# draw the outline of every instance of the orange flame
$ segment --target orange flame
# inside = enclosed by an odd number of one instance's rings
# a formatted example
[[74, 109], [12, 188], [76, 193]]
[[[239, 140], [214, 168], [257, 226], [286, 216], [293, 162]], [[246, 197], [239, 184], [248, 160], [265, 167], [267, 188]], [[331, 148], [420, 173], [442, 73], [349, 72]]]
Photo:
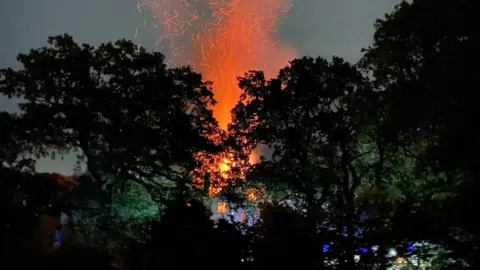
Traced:
[[218, 202], [217, 205], [217, 212], [220, 214], [225, 214], [227, 211], [227, 204], [224, 202]]
[[202, 30], [200, 34], [194, 37], [193, 42], [194, 55], [198, 58], [199, 69], [208, 81], [213, 81], [215, 97], [218, 102], [214, 109], [214, 115], [222, 129], [226, 130], [231, 120], [231, 109], [237, 104], [241, 91], [238, 86], [237, 78], [250, 70], [263, 70], [268, 77], [275, 76], [281, 68], [285, 66], [296, 55], [291, 48], [280, 43], [274, 35], [281, 13], [287, 9], [287, 2], [283, 0], [240, 0], [218, 1], [208, 1], [212, 11], [213, 23]]
[[[290, 7], [289, 0], [160, 0], [156, 2], [149, 0], [144, 0], [143, 4], [151, 7], [154, 18], [162, 20], [164, 32], [156, 43], [161, 43], [166, 40], [171, 53], [176, 60], [190, 65], [195, 69], [201, 72], [206, 80], [213, 82], [213, 89], [217, 103], [213, 109], [214, 116], [222, 129], [226, 131], [231, 120], [231, 111], [236, 104], [242, 91], [238, 86], [237, 77], [251, 70], [262, 70], [268, 79], [275, 76], [281, 68], [287, 65], [289, 60], [293, 59], [296, 55], [293, 47], [281, 43], [275, 35], [281, 17]], [[231, 167], [231, 161], [224, 157], [220, 157], [216, 160], [219, 173], [221, 178], [226, 178]], [[251, 161], [258, 161], [258, 156], [255, 152], [250, 158]], [[216, 187], [217, 192], [228, 183]]]
[[255, 189], [251, 189], [247, 191], [247, 197], [249, 201], [254, 202], [256, 201], [258, 197], [257, 192]]

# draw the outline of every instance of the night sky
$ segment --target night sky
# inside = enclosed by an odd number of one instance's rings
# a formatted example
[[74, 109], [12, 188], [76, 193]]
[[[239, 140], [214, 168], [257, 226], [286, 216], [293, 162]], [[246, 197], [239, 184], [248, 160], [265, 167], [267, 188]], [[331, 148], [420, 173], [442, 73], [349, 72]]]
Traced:
[[[0, 2], [0, 68], [7, 67], [19, 67], [15, 60], [17, 53], [26, 52], [32, 48], [37, 48], [45, 45], [48, 36], [67, 33], [73, 36], [77, 41], [96, 44], [121, 38], [133, 39], [136, 27], [140, 28], [136, 41], [148, 48], [154, 46], [157, 34], [149, 28], [142, 29], [145, 16], [137, 11], [137, 1], [133, 0], [6, 0]], [[400, 0], [296, 0], [293, 7], [283, 21], [278, 34], [281, 39], [295, 46], [300, 55], [320, 56], [329, 58], [333, 55], [337, 55], [354, 62], [360, 58], [360, 49], [370, 43], [373, 32], [373, 24], [376, 18], [381, 17], [387, 12], [391, 11]], [[75, 159], [74, 155], [69, 155], [63, 160], [42, 160], [38, 162], [37, 167], [39, 171], [54, 171], [66, 174], [72, 174]], [[12, 111], [16, 110], [16, 103], [0, 97], [0, 108], [5, 110]]]

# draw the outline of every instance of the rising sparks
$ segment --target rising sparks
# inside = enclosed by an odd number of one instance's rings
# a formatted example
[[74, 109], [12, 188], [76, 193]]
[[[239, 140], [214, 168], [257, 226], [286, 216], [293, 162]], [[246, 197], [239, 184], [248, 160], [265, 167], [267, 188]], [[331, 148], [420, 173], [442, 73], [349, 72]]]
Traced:
[[[166, 48], [176, 63], [189, 65], [202, 74], [206, 80], [213, 82], [213, 89], [217, 103], [213, 109], [214, 116], [222, 129], [226, 131], [231, 120], [231, 111], [238, 101], [241, 91], [238, 86], [237, 77], [251, 70], [262, 70], [268, 78], [275, 76], [295, 55], [293, 47], [281, 43], [276, 36], [281, 17], [286, 13], [291, 6], [288, 0], [145, 0], [137, 5], [139, 12], [147, 12], [143, 9], [147, 6], [153, 20], [152, 24], [156, 28], [163, 28], [155, 45]], [[226, 173], [230, 168], [230, 161], [225, 156], [216, 160], [220, 178], [226, 178]], [[216, 190], [222, 189], [218, 186]]]

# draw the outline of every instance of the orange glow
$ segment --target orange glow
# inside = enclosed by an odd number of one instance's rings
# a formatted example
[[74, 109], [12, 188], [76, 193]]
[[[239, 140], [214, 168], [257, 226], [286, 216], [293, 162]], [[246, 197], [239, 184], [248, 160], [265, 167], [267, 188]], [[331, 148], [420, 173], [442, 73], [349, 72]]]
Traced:
[[222, 177], [227, 178], [228, 176], [228, 172], [230, 171], [231, 167], [228, 165], [232, 162], [226, 158], [223, 158], [219, 163], [219, 170]]
[[403, 264], [404, 263], [404, 259], [402, 257], [398, 257], [395, 261], [395, 264]]
[[256, 164], [260, 162], [260, 155], [256, 152], [252, 152], [249, 156], [249, 163], [252, 164]]
[[218, 202], [217, 207], [217, 212], [220, 214], [225, 214], [227, 211], [227, 204], [224, 202]]
[[247, 197], [249, 201], [254, 202], [256, 201], [258, 196], [257, 195], [257, 191], [253, 189], [251, 189], [247, 191]]
[[[188, 64], [203, 75], [205, 80], [213, 82], [213, 89], [217, 103], [213, 109], [214, 118], [218, 121], [220, 128], [226, 131], [231, 120], [231, 111], [238, 101], [242, 91], [238, 86], [237, 77], [251, 70], [263, 70], [267, 78], [275, 77], [279, 70], [287, 65], [296, 55], [293, 47], [280, 43], [275, 34], [282, 16], [289, 9], [290, 0], [158, 0], [157, 2], [144, 0], [143, 4], [139, 4], [139, 8], [144, 5], [149, 6], [157, 23], [163, 25], [163, 32], [157, 41], [157, 45], [167, 47], [175, 63]], [[221, 178], [228, 178], [228, 173], [233, 165], [229, 159], [224, 157], [217, 157], [215, 165]], [[251, 153], [250, 158], [250, 163], [257, 163], [259, 158], [257, 153]], [[224, 180], [222, 185], [210, 187], [217, 191], [227, 184]]]
[[212, 11], [213, 23], [204, 28], [199, 34], [193, 38], [193, 50], [199, 64], [198, 68], [208, 81], [213, 81], [215, 98], [218, 102], [214, 109], [214, 116], [222, 129], [226, 130], [231, 120], [231, 110], [236, 104], [241, 93], [238, 84], [237, 78], [250, 70], [263, 70], [267, 77], [272, 77], [291, 60], [295, 57], [295, 52], [291, 48], [280, 43], [274, 35], [281, 15], [288, 7], [288, 2], [284, 0], [227, 0], [221, 1], [209, 0], [208, 3]]

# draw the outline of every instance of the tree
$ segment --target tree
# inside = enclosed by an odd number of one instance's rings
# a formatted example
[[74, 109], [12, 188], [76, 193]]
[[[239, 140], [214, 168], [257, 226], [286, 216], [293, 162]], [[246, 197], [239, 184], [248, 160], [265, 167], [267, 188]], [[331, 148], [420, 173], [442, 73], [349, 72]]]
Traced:
[[311, 230], [308, 229], [310, 225], [308, 219], [299, 212], [291, 208], [276, 204], [267, 204], [262, 206], [262, 216], [258, 223], [253, 226], [249, 231], [253, 242], [252, 249], [252, 253], [253, 269], [278, 269], [286, 265], [294, 266], [299, 269], [317, 269], [317, 265], [324, 264], [321, 260], [322, 256], [318, 256], [322, 248], [319, 244], [311, 240], [317, 238], [315, 234], [311, 235]]
[[227, 266], [232, 269], [243, 269], [244, 250], [248, 241], [234, 225], [221, 220], [217, 225], [210, 218], [212, 213], [206, 209], [202, 202], [192, 199], [178, 197], [167, 204], [165, 214], [159, 222], [155, 222], [151, 229], [151, 237], [146, 244], [139, 244], [131, 250], [127, 264], [133, 269], [150, 269], [154, 268], [171, 269], [187, 269], [198, 268], [223, 269]]
[[215, 103], [209, 84], [202, 81], [202, 77], [187, 67], [168, 69], [164, 63], [164, 56], [159, 53], [150, 53], [136, 47], [133, 43], [123, 40], [113, 43], [101, 44], [98, 49], [86, 44], [78, 45], [69, 35], [50, 37], [48, 42], [50, 46], [32, 50], [27, 54], [19, 54], [18, 59], [23, 66], [20, 70], [7, 69], [0, 71], [0, 94], [20, 98], [22, 132], [32, 144], [36, 145], [35, 153], [43, 157], [52, 151], [78, 151], [85, 160], [88, 171], [92, 178], [109, 188], [114, 185], [123, 186], [126, 181], [135, 181], [145, 186], [158, 201], [165, 193], [165, 188], [172, 186], [182, 186], [190, 181], [189, 173], [197, 166], [196, 154], [216, 152], [219, 147], [208, 138], [217, 131], [217, 125], [209, 108]]
[[32, 171], [34, 163], [32, 158], [28, 154], [28, 150], [31, 145], [21, 137], [21, 123], [18, 116], [6, 112], [0, 111], [0, 167], [18, 170], [25, 170]]
[[361, 63], [373, 75], [377, 88], [383, 92], [383, 108], [388, 118], [384, 126], [393, 131], [389, 143], [399, 142], [413, 150], [417, 169], [424, 172], [424, 179], [431, 178], [422, 190], [415, 191], [428, 195], [427, 201], [440, 194], [451, 194], [431, 205], [430, 222], [437, 225], [444, 224], [438, 236], [429, 235], [431, 240], [440, 241], [438, 237], [443, 236], [441, 242], [454, 249], [456, 258], [464, 258], [473, 270], [478, 267], [479, 228], [478, 220], [473, 214], [478, 203], [480, 158], [478, 158], [480, 129], [474, 124], [480, 113], [476, 100], [475, 86], [479, 84], [479, 69], [473, 64], [480, 59], [480, 55], [477, 49], [480, 39], [476, 28], [478, 17], [474, 10], [475, 1], [464, 0], [450, 1], [416, 0], [398, 5], [394, 11], [377, 21], [373, 44], [365, 50], [365, 56]]
[[[247, 142], [252, 145], [263, 144], [271, 148], [273, 152], [271, 159], [263, 161], [254, 168], [247, 178], [247, 182], [262, 182], [271, 193], [280, 190], [291, 193], [290, 200], [296, 199], [307, 212], [310, 235], [316, 235], [318, 223], [325, 225], [325, 220], [329, 220], [327, 227], [333, 225], [341, 232], [345, 227], [347, 238], [342, 240], [341, 264], [347, 269], [354, 269], [355, 235], [355, 223], [358, 218], [354, 200], [356, 191], [363, 179], [363, 169], [360, 165], [361, 157], [369, 153], [363, 153], [359, 144], [363, 126], [368, 123], [368, 103], [365, 99], [371, 90], [368, 81], [356, 67], [336, 57], [330, 62], [320, 58], [305, 58], [292, 61], [291, 65], [282, 70], [276, 79], [267, 82], [262, 72], [251, 72], [240, 80], [240, 86], [244, 91], [234, 112], [232, 132], [238, 136], [240, 142]], [[313, 256], [318, 256], [318, 251], [312, 248]], [[329, 209], [327, 217], [324, 209]]]
[[[15, 254], [21, 253], [28, 258], [33, 258], [50, 251], [53, 245], [51, 242], [52, 238], [51, 232], [56, 226], [56, 218], [69, 207], [69, 195], [76, 186], [74, 179], [56, 174], [20, 172], [10, 168], [4, 168], [0, 170], [0, 190], [1, 194], [0, 206], [2, 210], [2, 214], [0, 218], [0, 240], [1, 246], [5, 251], [0, 255], [4, 260], [9, 261], [13, 258]], [[24, 263], [30, 263], [27, 258]]]
[[478, 42], [478, 34], [474, 28], [476, 17], [472, 10], [473, 1], [440, 1], [418, 0], [411, 3], [404, 2], [391, 13], [386, 15], [385, 19], [377, 20], [374, 42], [369, 48], [365, 49], [365, 56], [362, 62], [375, 77], [377, 85], [388, 93], [386, 103], [390, 112], [392, 128], [400, 132], [401, 137], [413, 132], [428, 135], [434, 148], [439, 148], [444, 155], [455, 156], [455, 160], [443, 160], [443, 166], [472, 168], [475, 164], [464, 164], [474, 162], [476, 144], [475, 135], [477, 130], [470, 127], [471, 120], [478, 114], [476, 104], [472, 103], [474, 92], [470, 88], [478, 83], [478, 69], [465, 65], [480, 56], [474, 49]]
[[79, 233], [82, 246], [93, 247], [103, 247], [114, 252], [124, 252], [127, 245], [133, 241], [145, 241], [149, 237], [148, 233], [151, 222], [159, 219], [162, 207], [152, 200], [150, 195], [142, 185], [134, 182], [127, 183], [123, 192], [117, 188], [113, 190], [106, 190], [101, 188], [101, 183], [95, 182], [87, 175], [83, 175], [77, 178], [78, 187], [70, 193], [71, 204], [69, 210], [71, 214], [75, 231]]

